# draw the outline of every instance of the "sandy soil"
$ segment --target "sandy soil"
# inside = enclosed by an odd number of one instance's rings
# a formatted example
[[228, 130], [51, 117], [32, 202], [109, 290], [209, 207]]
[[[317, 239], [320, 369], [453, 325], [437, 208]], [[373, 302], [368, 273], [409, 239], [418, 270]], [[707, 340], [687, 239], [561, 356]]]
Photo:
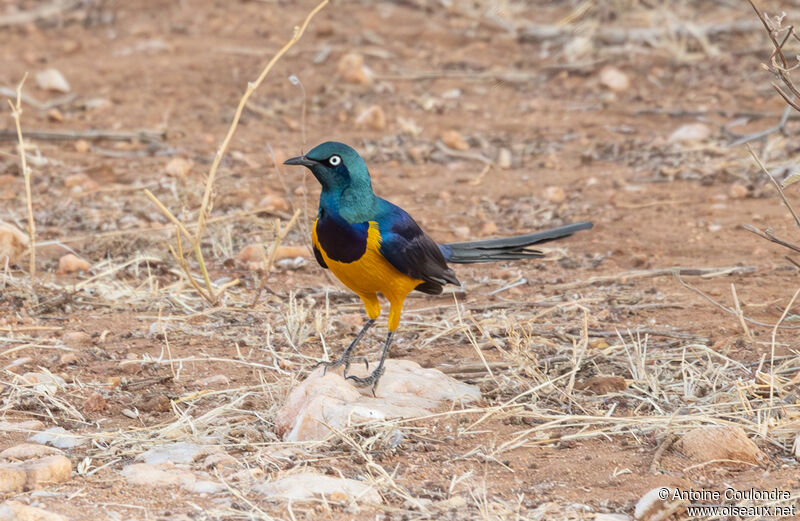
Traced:
[[[797, 429], [797, 329], [772, 330], [797, 289], [798, 271], [785, 257], [789, 252], [742, 229], [748, 223], [796, 242], [797, 228], [772, 187], [736, 138], [777, 124], [785, 107], [760, 64], [769, 57], [769, 41], [747, 3], [546, 2], [472, 2], [447, 9], [436, 1], [339, 2], [323, 10], [253, 96], [217, 174], [210, 225], [202, 243], [213, 281], [240, 280], [213, 306], [198, 296], [169, 252], [175, 229], [142, 191], [149, 188], [181, 221], [195, 223], [209, 168], [245, 89], [315, 4], [304, 2], [82, 2], [54, 17], [0, 28], [0, 86], [12, 89], [29, 73], [23, 92], [42, 105], [23, 102], [22, 124], [30, 150], [39, 275], [31, 282], [25, 261], [4, 273], [0, 286], [1, 411], [6, 420], [38, 419], [96, 441], [68, 451], [74, 466], [91, 458], [86, 471], [41, 493], [9, 493], [75, 519], [300, 519], [405, 519], [428, 518], [593, 519], [597, 513], [632, 513], [636, 501], [654, 486], [800, 488], [792, 446]], [[545, 261], [456, 267], [466, 291], [410, 298], [392, 356], [439, 368], [482, 387], [484, 413], [463, 413], [398, 425], [361, 427], [351, 434], [395, 481], [388, 484], [352, 445], [332, 439], [292, 458], [277, 457], [272, 417], [291, 386], [304, 377], [325, 350], [342, 350], [363, 321], [360, 303], [310, 259], [298, 269], [278, 263], [257, 305], [251, 306], [261, 277], [235, 258], [244, 245], [274, 242], [276, 217], [285, 225], [296, 208], [302, 213], [283, 242], [305, 246], [319, 188], [307, 173], [272, 164], [329, 139], [350, 143], [368, 160], [376, 193], [404, 206], [440, 242], [516, 234], [581, 220], [593, 220], [596, 228], [552, 245]], [[216, 495], [128, 485], [119, 471], [145, 449], [175, 439], [199, 440], [213, 434], [244, 467], [260, 469], [262, 481], [302, 466], [376, 483], [383, 507], [269, 502], [245, 489]], [[680, 436], [698, 424], [738, 423], [769, 457], [768, 465], [700, 466], [673, 447], [653, 458], [668, 433]], [[13, 132], [0, 140], [0, 220], [26, 226], [25, 192]], [[793, 116], [784, 129], [752, 142], [753, 149], [779, 178], [794, 167], [797, 125]], [[44, 139], [33, 131], [81, 132], [91, 129], [113, 132], [152, 130], [157, 139]], [[69, 385], [48, 399], [32, 392], [14, 375], [45, 370], [61, 375]], [[660, 32], [670, 21], [708, 28], [742, 20], [753, 24], [700, 39]], [[370, 84], [347, 83], [337, 66], [346, 53], [360, 53], [373, 78]], [[36, 73], [49, 68], [60, 70], [71, 86], [67, 95], [37, 88]], [[69, 250], [92, 263], [91, 273], [58, 275], [58, 259]], [[649, 41], [604, 42], [603, 29], [651, 28]], [[596, 374], [622, 376], [626, 389], [598, 389], [585, 382]], [[177, 434], [168, 427], [214, 410], [219, 417]], [[531, 23], [561, 28], [562, 35], [541, 39], [523, 36]], [[443, 133], [457, 129], [470, 148], [457, 152], [441, 144]], [[688, 124], [703, 124], [698, 140], [676, 141], [672, 133]], [[749, 326], [699, 294], [733, 309], [732, 285]], [[5, 15], [45, 5], [22, 0], [0, 4]], [[768, 374], [773, 346], [779, 383], [769, 404]], [[386, 124], [357, 122], [372, 105], [381, 108]], [[385, 331], [376, 329], [362, 349], [376, 355]], [[410, 441], [391, 449], [384, 440], [399, 427]], [[166, 171], [176, 157], [193, 163], [188, 173]], [[0, 447], [24, 441], [23, 433], [3, 433]], [[0, 128], [13, 131], [13, 119], [4, 102]], [[798, 301], [783, 324], [800, 328]], [[464, 368], [480, 365], [480, 355], [497, 364], [491, 372]], [[439, 502], [457, 496], [466, 501], [449, 512]], [[615, 71], [625, 76], [627, 86], [603, 78]], [[790, 9], [771, 1], [763, 9]], [[797, 202], [797, 184], [786, 193]], [[510, 166], [497, 159], [510, 151]]]

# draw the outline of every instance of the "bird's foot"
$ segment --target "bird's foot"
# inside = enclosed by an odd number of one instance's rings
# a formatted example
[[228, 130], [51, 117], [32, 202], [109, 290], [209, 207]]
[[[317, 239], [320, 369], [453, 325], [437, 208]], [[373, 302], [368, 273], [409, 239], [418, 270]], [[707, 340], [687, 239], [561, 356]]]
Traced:
[[323, 375], [326, 375], [328, 368], [335, 368], [344, 365], [345, 367], [343, 372], [343, 376], [347, 377], [347, 373], [352, 361], [363, 361], [367, 370], [369, 369], [369, 363], [366, 357], [359, 357], [353, 358], [349, 356], [343, 355], [333, 361], [321, 361], [316, 364], [314, 368], [321, 366], [324, 366]]
[[359, 377], [355, 376], [348, 376], [345, 378], [352, 380], [359, 386], [364, 387], [371, 386], [372, 393], [375, 398], [375, 391], [377, 387], [379, 381], [384, 372], [384, 366], [381, 364], [368, 377], [364, 378]]

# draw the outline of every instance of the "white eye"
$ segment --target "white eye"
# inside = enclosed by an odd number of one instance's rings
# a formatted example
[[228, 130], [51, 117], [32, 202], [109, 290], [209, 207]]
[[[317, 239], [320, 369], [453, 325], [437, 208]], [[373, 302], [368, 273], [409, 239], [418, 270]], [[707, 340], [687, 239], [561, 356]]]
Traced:
[[340, 165], [342, 161], [341, 157], [337, 155], [332, 155], [328, 160], [329, 164], [332, 166], [336, 166]]

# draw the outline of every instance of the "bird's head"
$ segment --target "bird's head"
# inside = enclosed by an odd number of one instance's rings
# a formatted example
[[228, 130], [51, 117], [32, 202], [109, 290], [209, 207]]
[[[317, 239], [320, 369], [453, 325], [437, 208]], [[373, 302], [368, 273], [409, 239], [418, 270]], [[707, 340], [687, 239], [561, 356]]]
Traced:
[[301, 165], [307, 167], [321, 184], [324, 192], [341, 193], [349, 189], [355, 192], [367, 191], [371, 194], [372, 190], [369, 173], [365, 162], [354, 149], [344, 144], [336, 142], [325, 142], [313, 148], [305, 155], [289, 159], [283, 163], [289, 165]]

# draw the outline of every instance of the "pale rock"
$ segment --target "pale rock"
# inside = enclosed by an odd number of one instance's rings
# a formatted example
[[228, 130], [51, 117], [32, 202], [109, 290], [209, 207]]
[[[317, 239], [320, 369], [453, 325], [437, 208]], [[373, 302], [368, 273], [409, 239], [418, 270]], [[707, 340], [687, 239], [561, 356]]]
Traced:
[[468, 226], [464, 225], [465, 226], [455, 226], [453, 229], [453, 233], [457, 236], [463, 239], [467, 239], [471, 236], [471, 231]]
[[50, 121], [57, 122], [63, 122], [64, 118], [63, 113], [61, 113], [61, 111], [56, 108], [52, 108], [47, 112], [47, 116]]
[[67, 80], [59, 70], [52, 68], [37, 72], [35, 78], [35, 82], [40, 89], [64, 93], [70, 92], [71, 88]]
[[348, 53], [342, 56], [338, 63], [337, 68], [338, 73], [346, 82], [351, 83], [365, 85], [370, 85], [373, 81], [373, 75], [370, 69], [365, 65], [363, 55], [356, 53]]
[[567, 199], [567, 195], [564, 189], [560, 187], [556, 186], [547, 187], [544, 191], [544, 198], [548, 201], [555, 204], [559, 204], [563, 203]]
[[138, 463], [125, 466], [120, 473], [130, 484], [151, 487], [180, 487], [188, 491], [198, 493], [215, 493], [224, 489], [224, 485], [206, 478], [206, 475], [197, 474], [189, 470], [177, 467], [168, 463], [159, 464]]
[[238, 461], [232, 456], [224, 452], [217, 452], [207, 456], [203, 461], [204, 468], [208, 469], [215, 468], [219, 469], [228, 468], [234, 468], [238, 466]]
[[88, 346], [92, 344], [92, 337], [88, 333], [81, 331], [70, 331], [63, 334], [61, 338], [64, 344], [70, 346]]
[[13, 460], [25, 460], [47, 456], [56, 455], [63, 455], [63, 452], [59, 449], [40, 444], [28, 443], [23, 443], [6, 449], [0, 452], [0, 459]]
[[310, 253], [306, 247], [302, 246], [279, 245], [276, 251], [274, 259], [278, 261], [285, 259], [294, 259], [299, 257], [304, 258], [310, 258]]
[[748, 436], [740, 426], [722, 425], [724, 426], [704, 426], [696, 428], [683, 435], [676, 445], [680, 452], [699, 464], [703, 464], [713, 461], [720, 460], [724, 464], [731, 461], [763, 465], [768, 463], [768, 458]]
[[203, 387], [207, 387], [219, 385], [226, 386], [230, 384], [230, 379], [226, 375], [222, 374], [217, 374], [196, 380], [196, 385]]
[[43, 429], [44, 425], [41, 421], [35, 420], [26, 420], [28, 421], [14, 422], [0, 421], [0, 432], [22, 432], [39, 431]]
[[273, 193], [269, 193], [264, 196], [258, 204], [258, 208], [270, 213], [281, 212], [285, 212], [289, 211], [290, 207], [289, 203], [283, 198]]
[[564, 45], [563, 53], [569, 63], [575, 63], [589, 56], [594, 50], [594, 45], [591, 38], [582, 35], [574, 37]]
[[194, 164], [193, 162], [184, 158], [177, 157], [170, 160], [165, 167], [165, 173], [169, 176], [181, 179], [186, 178]]
[[86, 261], [71, 253], [70, 253], [60, 257], [57, 273], [60, 275], [69, 274], [77, 272], [87, 272], [91, 269], [91, 265]]
[[[275, 419], [276, 431], [286, 441], [322, 440], [331, 433], [326, 424], [338, 429], [357, 423], [390, 418], [405, 418], [426, 415], [447, 401], [466, 403], [480, 399], [480, 390], [475, 386], [466, 384], [449, 377], [437, 369], [425, 369], [413, 361], [401, 360], [386, 360], [384, 373], [376, 390], [377, 397], [373, 397], [371, 389], [354, 386], [350, 381], [343, 378], [340, 371], [329, 370], [325, 376], [321, 367], [312, 372], [307, 379], [291, 391], [284, 405], [278, 412]], [[362, 364], [352, 364], [349, 373], [359, 376], [366, 376], [367, 371]]]
[[739, 183], [733, 183], [730, 188], [728, 194], [731, 199], [744, 199], [748, 197], [749, 191], [747, 187]]
[[615, 92], [621, 92], [627, 90], [631, 84], [627, 74], [616, 68], [611, 66], [605, 66], [600, 72], [599, 79], [602, 84], [609, 89]]
[[703, 141], [709, 138], [711, 134], [711, 130], [710, 127], [702, 123], [692, 123], [683, 125], [677, 129], [669, 136], [668, 141], [675, 143], [690, 143]]
[[234, 259], [247, 269], [253, 271], [257, 271], [263, 269], [267, 258], [264, 247], [260, 244], [251, 244], [242, 248]]
[[149, 464], [174, 463], [191, 463], [205, 457], [210, 454], [218, 453], [222, 450], [219, 447], [211, 445], [201, 445], [188, 442], [178, 442], [154, 447], [138, 455], [136, 459]]
[[99, 187], [98, 183], [85, 173], [81, 172], [67, 176], [64, 180], [64, 186], [72, 192], [75, 193], [82, 193], [94, 191]]
[[470, 148], [469, 144], [466, 140], [461, 133], [456, 130], [449, 130], [444, 132], [440, 136], [443, 143], [450, 148], [457, 150], [464, 151]]
[[356, 127], [365, 127], [377, 131], [384, 130], [386, 126], [386, 118], [383, 109], [377, 105], [372, 105], [363, 111], [356, 117], [355, 121]]
[[34, 390], [50, 395], [54, 395], [61, 389], [66, 388], [66, 383], [64, 379], [57, 375], [50, 373], [30, 372], [25, 374], [20, 378], [27, 384], [33, 387]]
[[274, 481], [257, 485], [254, 489], [268, 497], [293, 501], [304, 501], [317, 500], [324, 495], [328, 500], [337, 502], [350, 501], [376, 505], [382, 503], [382, 499], [376, 490], [366, 483], [352, 479], [328, 476], [311, 471], [302, 471], [285, 476]]
[[29, 237], [14, 225], [0, 221], [0, 270], [4, 267], [6, 262], [10, 265], [18, 264], [23, 253], [27, 250], [29, 243]]
[[501, 148], [498, 153], [497, 163], [501, 168], [506, 169], [510, 169], [512, 165], [512, 154], [510, 150], [506, 148]]
[[[637, 503], [634, 510], [634, 519], [637, 521], [671, 521], [674, 519], [682, 519], [681, 515], [686, 508], [686, 502], [678, 499], [671, 499], [674, 489], [667, 487], [659, 487], [651, 490], [644, 495]], [[665, 489], [667, 494], [667, 499], [661, 499], [660, 495], [664, 493]]]
[[19, 464], [0, 463], [0, 493], [16, 491], [24, 489], [27, 478], [27, 473], [22, 469], [21, 469]]
[[67, 518], [53, 512], [37, 507], [27, 505], [18, 501], [8, 500], [0, 504], [0, 521], [67, 521]]
[[625, 514], [617, 513], [596, 513], [593, 521], [631, 521], [633, 518]]
[[44, 484], [61, 483], [69, 479], [72, 471], [71, 462], [68, 458], [62, 455], [54, 455], [25, 461], [19, 464], [26, 473], [26, 488], [30, 489], [37, 488]]
[[36, 444], [21, 444], [6, 449], [0, 453], [0, 491], [28, 490], [38, 488], [45, 484], [52, 483], [60, 483], [69, 479], [72, 469], [70, 460], [58, 449]]
[[81, 436], [72, 434], [62, 427], [52, 427], [48, 429], [28, 438], [28, 441], [32, 441], [35, 443], [52, 445], [52, 446], [63, 449], [69, 449], [86, 444], [87, 440]]

